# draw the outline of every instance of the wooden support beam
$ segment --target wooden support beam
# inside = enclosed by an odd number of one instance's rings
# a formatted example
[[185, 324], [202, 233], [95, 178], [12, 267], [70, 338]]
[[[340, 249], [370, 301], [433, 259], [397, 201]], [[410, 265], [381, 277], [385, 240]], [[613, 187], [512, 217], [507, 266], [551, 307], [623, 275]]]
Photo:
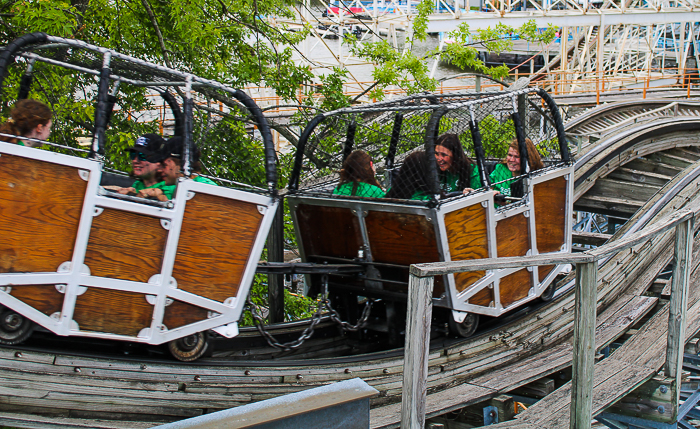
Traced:
[[661, 187], [647, 184], [641, 184], [628, 181], [623, 181], [605, 178], [598, 178], [595, 183], [584, 195], [589, 198], [594, 197], [601, 197], [627, 200], [646, 201], [650, 199]]
[[632, 168], [621, 167], [606, 175], [607, 178], [643, 184], [658, 187], [662, 187], [674, 177], [672, 176], [632, 169]]
[[590, 232], [584, 232], [574, 231], [572, 234], [572, 239], [573, 243], [584, 245], [590, 245], [599, 246], [604, 244], [611, 236], [611, 234], [594, 233]]
[[[667, 341], [666, 361], [664, 367], [664, 375], [680, 381], [683, 362], [683, 355], [685, 343], [685, 330], [690, 271], [692, 264], [693, 226], [694, 217], [676, 225], [675, 250], [673, 276], [671, 286], [671, 298], [669, 310], [668, 343]], [[674, 403], [678, 404], [680, 397], [680, 382], [677, 382], [674, 394]]]
[[401, 429], [423, 429], [425, 425], [430, 333], [432, 313], [432, 298], [434, 282], [434, 277], [417, 277], [411, 274], [409, 279], [407, 317], [406, 321], [406, 344], [405, 348], [401, 412]]
[[693, 163], [685, 158], [668, 154], [663, 152], [657, 152], [647, 156], [647, 158], [653, 161], [657, 161], [671, 166], [679, 167], [682, 169], [684, 169]]
[[552, 393], [556, 388], [554, 379], [548, 377], [544, 377], [539, 379], [518, 388], [510, 392], [512, 394], [531, 398], [540, 399]]
[[657, 162], [651, 161], [647, 159], [641, 158], [636, 158], [631, 161], [623, 165], [630, 169], [642, 171], [659, 174], [666, 176], [672, 177], [682, 170], [682, 168]]
[[571, 393], [570, 418], [570, 429], [589, 429], [591, 425], [593, 398], [592, 398], [594, 374], [595, 335], [597, 280], [597, 262], [576, 263], [576, 281], [574, 323], [573, 354], [572, 369], [573, 373]]
[[574, 210], [604, 214], [624, 218], [629, 218], [642, 206], [644, 202], [635, 200], [627, 199], [609, 198], [605, 197], [582, 195], [574, 204]]
[[672, 424], [676, 408], [673, 404], [673, 393], [678, 383], [672, 378], [662, 377], [656, 376], [649, 380], [604, 411], [612, 413], [634, 417], [642, 418], [646, 420]]

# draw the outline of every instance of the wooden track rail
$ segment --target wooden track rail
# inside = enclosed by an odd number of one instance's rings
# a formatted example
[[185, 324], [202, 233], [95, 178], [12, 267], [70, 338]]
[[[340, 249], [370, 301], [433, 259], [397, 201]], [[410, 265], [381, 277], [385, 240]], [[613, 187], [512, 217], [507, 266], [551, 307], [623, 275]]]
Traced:
[[[196, 365], [122, 359], [100, 359], [30, 351], [8, 347], [0, 349], [0, 424], [28, 427], [103, 427], [150, 427], [164, 421], [171, 421], [252, 402], [340, 380], [360, 377], [381, 392], [372, 402], [371, 423], [373, 428], [398, 427], [400, 417], [403, 358], [392, 355], [376, 354], [319, 362], [310, 359], [302, 362], [276, 363], [207, 360]], [[547, 375], [564, 370], [572, 364], [573, 291], [565, 288], [559, 291], [556, 300], [524, 317], [501, 326], [497, 329], [449, 346], [437, 346], [430, 351], [428, 364], [426, 415], [434, 416], [511, 391]], [[645, 294], [672, 256], [673, 232], [655, 238], [640, 247], [612, 257], [599, 267], [596, 330], [596, 350], [600, 349], [623, 336], [628, 329], [647, 315], [653, 315], [644, 330], [658, 334], [652, 320], [664, 318], [657, 307], [658, 298]], [[634, 231], [634, 225], [651, 223], [683, 207], [698, 196], [700, 188], [700, 162], [695, 162], [666, 183], [638, 209], [610, 240], [617, 240]], [[681, 137], [651, 139], [642, 132], [638, 140], [626, 140], [624, 152], [618, 151], [615, 159], [632, 159], [636, 155], [619, 155], [639, 145], [646, 156], [672, 147]], [[581, 174], [597, 178], [614, 169], [607, 168], [602, 155], [580, 165]], [[689, 299], [694, 310], [699, 304], [698, 275], [695, 271]], [[642, 367], [655, 362], [656, 351], [651, 351], [639, 363]], [[700, 261], [699, 248], [696, 242], [692, 261]], [[700, 326], [697, 313], [688, 326]], [[521, 424], [535, 424], [534, 420], [522, 420]], [[559, 283], [565, 285], [572, 276]]]

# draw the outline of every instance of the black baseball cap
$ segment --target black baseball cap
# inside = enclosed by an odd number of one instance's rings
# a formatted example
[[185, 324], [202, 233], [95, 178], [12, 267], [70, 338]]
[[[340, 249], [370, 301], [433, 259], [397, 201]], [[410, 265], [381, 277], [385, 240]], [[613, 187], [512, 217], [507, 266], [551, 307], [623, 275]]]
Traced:
[[[183, 155], [183, 144], [184, 140], [182, 136], [173, 136], [167, 140], [162, 152], [162, 160], [170, 157], [182, 159]], [[198, 161], [200, 156], [199, 150], [195, 144], [194, 149], [194, 162]]]
[[127, 150], [131, 152], [139, 152], [145, 154], [148, 162], [161, 162], [164, 158], [163, 153], [166, 142], [160, 135], [149, 133], [141, 136], [136, 139], [133, 146]]

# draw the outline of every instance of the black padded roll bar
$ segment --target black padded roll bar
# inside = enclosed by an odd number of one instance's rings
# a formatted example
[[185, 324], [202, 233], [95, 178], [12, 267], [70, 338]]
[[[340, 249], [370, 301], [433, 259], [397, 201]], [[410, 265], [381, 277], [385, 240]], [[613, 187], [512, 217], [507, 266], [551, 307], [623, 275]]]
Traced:
[[343, 151], [343, 165], [348, 156], [352, 153], [353, 149], [356, 131], [357, 125], [356, 121], [352, 121], [348, 126], [347, 132], [346, 139]]
[[169, 106], [174, 117], [175, 122], [174, 131], [175, 136], [184, 136], [184, 117], [179, 105], [177, 101], [173, 95], [168, 91], [159, 92], [160, 96], [164, 99]]
[[272, 196], [277, 196], [277, 184], [276, 155], [270, 127], [260, 107], [243, 91], [236, 89], [234, 96], [237, 99], [246, 107], [255, 119], [263, 140], [265, 160], [266, 180], [268, 189]]
[[480, 132], [477, 123], [470, 119], [469, 124], [476, 157], [476, 163], [478, 170], [479, 176], [481, 180], [483, 186], [491, 186], [490, 178], [486, 171], [484, 161], [485, 163], [485, 154], [482, 141]]
[[47, 40], [47, 34], [39, 32], [26, 34], [10, 42], [0, 53], [0, 92], [1, 92], [7, 70], [14, 61], [15, 56], [20, 50], [26, 46], [34, 44], [45, 43]]
[[[100, 79], [97, 97], [97, 106], [95, 114], [95, 127], [91, 149], [88, 157], [92, 159], [103, 156], [105, 152], [104, 147], [105, 133], [107, 125], [108, 115], [108, 107], [113, 107], [113, 103], [109, 102], [110, 89], [109, 87], [111, 71], [110, 67], [102, 67], [100, 74]], [[109, 114], [111, 117], [111, 108]]]
[[437, 169], [437, 164], [435, 160], [435, 143], [437, 136], [438, 129], [441, 118], [447, 113], [448, 109], [444, 106], [441, 106], [434, 110], [429, 120], [426, 128], [425, 147], [425, 151], [428, 162], [428, 175], [427, 179], [428, 183], [431, 188], [430, 191], [432, 195], [439, 195], [439, 183]]
[[288, 188], [290, 191], [294, 191], [298, 190], [299, 180], [306, 146], [309, 138], [318, 124], [322, 122], [325, 117], [324, 114], [319, 114], [310, 121], [304, 129], [299, 139], [295, 156], [293, 168], [290, 177]]
[[570, 155], [567, 141], [563, 122], [557, 105], [553, 98], [544, 90], [538, 87], [537, 92], [549, 109], [554, 121], [562, 161], [569, 163], [570, 161]]
[[394, 167], [395, 156], [398, 146], [404, 115], [398, 112], [395, 116], [389, 148], [385, 161], [385, 169], [388, 173], [385, 177], [387, 181], [386, 186], [389, 188], [393, 179], [392, 174]]

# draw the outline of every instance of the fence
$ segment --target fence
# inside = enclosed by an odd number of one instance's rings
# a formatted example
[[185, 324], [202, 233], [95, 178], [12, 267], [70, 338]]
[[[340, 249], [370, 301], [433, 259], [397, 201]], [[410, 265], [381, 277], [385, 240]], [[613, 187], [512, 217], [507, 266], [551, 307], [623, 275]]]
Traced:
[[[576, 264], [576, 274], [573, 351], [573, 371], [571, 397], [571, 429], [591, 428], [595, 341], [597, 282], [598, 262], [608, 256], [642, 243], [671, 228], [675, 228], [675, 260], [671, 290], [667, 351], [664, 369], [665, 375], [680, 380], [685, 340], [685, 329], [688, 289], [692, 253], [694, 217], [700, 206], [693, 209], [683, 209], [627, 237], [585, 252], [552, 255], [542, 254], [533, 256], [419, 264], [412, 265], [410, 270], [402, 403], [401, 429], [423, 429], [425, 421], [428, 362], [434, 276], [464, 272], [547, 265], [552, 264]], [[676, 401], [681, 391], [677, 390]]]

